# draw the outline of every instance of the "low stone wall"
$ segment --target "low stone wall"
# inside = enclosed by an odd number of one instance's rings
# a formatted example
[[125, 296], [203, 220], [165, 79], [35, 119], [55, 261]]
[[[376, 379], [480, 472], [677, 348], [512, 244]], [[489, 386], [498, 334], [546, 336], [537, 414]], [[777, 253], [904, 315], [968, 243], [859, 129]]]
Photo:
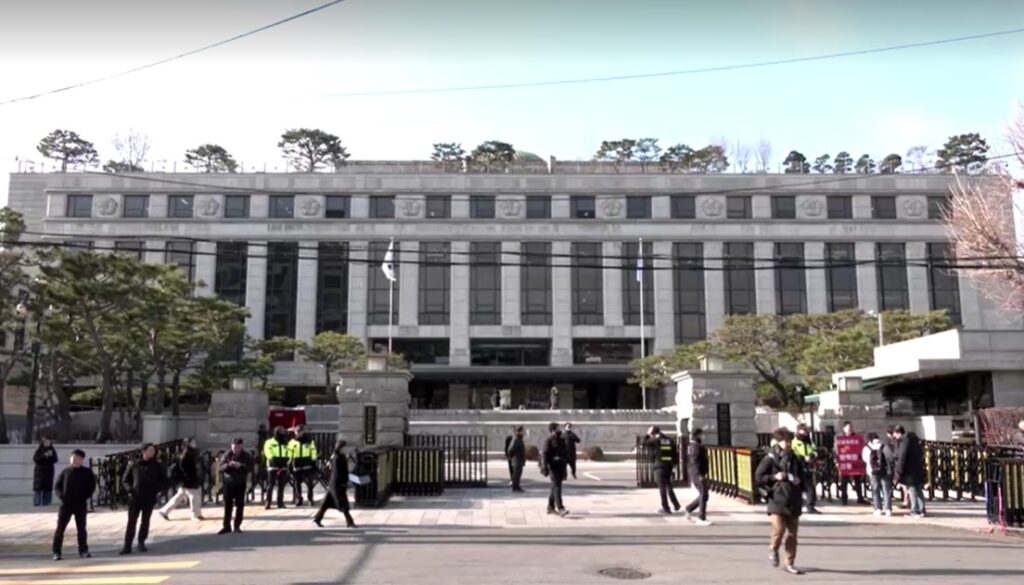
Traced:
[[195, 438], [199, 444], [200, 448], [216, 449], [225, 447], [225, 445], [213, 445], [209, 437], [209, 415], [205, 413], [183, 413], [178, 417], [168, 414], [144, 414], [142, 418], [142, 434], [143, 442], [161, 443], [187, 437]]
[[[32, 458], [37, 446], [33, 445], [1, 445], [0, 450], [0, 496], [19, 496], [23, 495], [30, 498], [32, 494], [32, 481], [34, 466]], [[139, 447], [138, 442], [129, 444], [63, 444], [55, 445], [59, 461], [55, 467], [55, 478], [68, 463], [71, 451], [77, 448], [86, 452], [87, 458], [101, 458], [113, 453], [118, 453]]]

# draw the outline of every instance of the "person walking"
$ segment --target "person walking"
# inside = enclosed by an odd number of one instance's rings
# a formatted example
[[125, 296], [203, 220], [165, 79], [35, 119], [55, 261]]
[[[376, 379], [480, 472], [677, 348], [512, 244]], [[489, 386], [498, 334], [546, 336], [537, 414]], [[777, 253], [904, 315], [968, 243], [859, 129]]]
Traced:
[[897, 425], [894, 429], [894, 434], [899, 441], [894, 478], [895, 484], [904, 486], [908, 495], [910, 510], [910, 517], [915, 518], [923, 518], [926, 514], [926, 508], [923, 493], [923, 488], [925, 481], [925, 465], [923, 448], [917, 435], [912, 432], [906, 433], [902, 425]]
[[124, 545], [119, 554], [124, 555], [131, 554], [138, 524], [138, 552], [147, 552], [148, 548], [145, 543], [148, 537], [151, 516], [158, 497], [166, 488], [167, 476], [165, 468], [156, 458], [156, 449], [152, 443], [147, 443], [142, 446], [139, 458], [127, 468], [122, 478], [122, 483], [129, 494], [128, 519], [124, 539]]
[[885, 444], [876, 433], [868, 433], [867, 442], [861, 455], [865, 463], [872, 493], [872, 500], [873, 512], [875, 516], [892, 516], [892, 482], [890, 473], [891, 465], [886, 454], [887, 449]]
[[344, 439], [339, 439], [336, 443], [331, 459], [331, 471], [326, 493], [318, 511], [314, 517], [313, 522], [316, 526], [322, 528], [322, 521], [327, 511], [332, 508], [338, 509], [345, 516], [347, 528], [357, 528], [350, 512], [350, 506], [347, 494], [349, 479], [348, 457], [345, 451], [346, 443]]
[[698, 492], [697, 496], [685, 509], [688, 520], [696, 509], [699, 513], [695, 524], [699, 526], [710, 526], [711, 522], [707, 521], [706, 514], [707, 504], [709, 497], [709, 487], [706, 482], [706, 478], [709, 471], [709, 461], [706, 448], [703, 444], [703, 429], [697, 428], [691, 434], [691, 439], [688, 449], [688, 471], [691, 483]]
[[804, 573], [795, 567], [798, 544], [799, 520], [803, 506], [801, 483], [805, 473], [803, 469], [803, 460], [793, 453], [791, 446], [793, 436], [788, 429], [781, 428], [772, 433], [777, 445], [761, 461], [755, 473], [755, 481], [758, 486], [767, 490], [767, 513], [771, 516], [770, 561], [776, 568], [779, 564], [779, 547], [784, 544], [786, 556], [784, 570], [790, 574], [799, 575]]
[[47, 506], [51, 504], [54, 485], [55, 466], [58, 460], [58, 456], [49, 437], [43, 437], [33, 456], [34, 467], [33, 472], [33, 507]]
[[285, 485], [289, 483], [289, 455], [287, 434], [283, 427], [279, 426], [274, 429], [274, 434], [266, 440], [263, 446], [263, 454], [267, 469], [267, 483], [265, 509], [271, 508], [275, 487], [277, 496], [277, 505], [279, 509], [284, 508], [283, 495]]
[[659, 491], [661, 507], [657, 513], [669, 515], [673, 513], [669, 506], [669, 501], [677, 513], [681, 508], [673, 489], [672, 484], [673, 471], [679, 460], [678, 451], [673, 440], [663, 434], [658, 426], [650, 426], [643, 443], [649, 450], [655, 478]]
[[510, 480], [509, 485], [514, 487], [515, 483], [514, 478], [513, 464], [511, 459], [508, 455], [510, 446], [514, 438], [517, 427], [513, 426], [510, 434], [506, 436], [504, 444], [504, 451], [508, 466]]
[[817, 501], [816, 488], [815, 467], [818, 455], [818, 447], [814, 444], [808, 425], [801, 423], [797, 425], [796, 435], [792, 444], [792, 450], [794, 454], [802, 459], [804, 463], [805, 475], [802, 479], [802, 483], [805, 501], [806, 513], [813, 514], [820, 514], [815, 505]]
[[568, 467], [571, 472], [573, 479], [577, 479], [577, 446], [582, 442], [579, 436], [574, 432], [572, 423], [566, 422], [564, 426], [564, 436], [566, 443], [568, 459]]
[[241, 525], [243, 521], [248, 477], [252, 471], [254, 463], [249, 453], [245, 451], [243, 439], [237, 438], [232, 441], [231, 448], [220, 457], [219, 468], [221, 475], [222, 494], [224, 501], [223, 527], [217, 534], [228, 534], [232, 532], [241, 533]]
[[65, 532], [70, 520], [74, 518], [76, 528], [78, 548], [80, 558], [90, 558], [87, 534], [87, 518], [89, 502], [96, 488], [96, 479], [92, 470], [84, 466], [85, 452], [76, 448], [70, 455], [70, 465], [63, 470], [56, 480], [54, 487], [60, 502], [56, 529], [54, 534], [52, 546], [53, 560], [58, 561], [62, 560], [62, 551]]
[[521, 493], [525, 491], [521, 488], [521, 480], [525, 463], [525, 454], [524, 429], [521, 425], [514, 428], [514, 434], [511, 441], [507, 442], [506, 453], [510, 468], [513, 493]]
[[562, 495], [562, 486], [567, 474], [568, 455], [566, 442], [558, 423], [553, 422], [549, 424], [549, 435], [544, 444], [541, 455], [541, 473], [548, 478], [551, 484], [547, 510], [547, 514], [557, 514], [564, 517], [569, 513], [564, 507]]
[[175, 494], [158, 512], [165, 520], [169, 520], [169, 513], [183, 500], [187, 499], [190, 507], [192, 521], [202, 521], [202, 499], [198, 453], [195, 440], [191, 438], [186, 438], [176, 464], [171, 468], [175, 471], [171, 473], [180, 483]]
[[314, 488], [317, 481], [317, 469], [316, 465], [317, 455], [316, 445], [312, 436], [306, 433], [303, 425], [297, 425], [295, 429], [295, 437], [288, 442], [288, 452], [294, 487], [294, 500], [297, 506], [303, 506], [302, 489], [304, 484], [307, 489], [309, 505], [314, 505]]

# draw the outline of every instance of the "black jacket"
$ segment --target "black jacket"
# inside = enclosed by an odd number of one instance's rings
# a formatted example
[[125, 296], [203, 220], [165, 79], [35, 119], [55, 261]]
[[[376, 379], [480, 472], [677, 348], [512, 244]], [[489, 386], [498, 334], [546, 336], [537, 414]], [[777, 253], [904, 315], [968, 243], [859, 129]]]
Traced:
[[[800, 482], [805, 472], [802, 459], [790, 451], [784, 452], [774, 448], [760, 463], [755, 474], [755, 479], [757, 486], [764, 488], [768, 491], [767, 498], [767, 514], [774, 515], [800, 517], [802, 509], [803, 492]], [[775, 475], [780, 472], [787, 474], [786, 480], [776, 480]]]
[[34, 467], [33, 476], [33, 491], [39, 491], [41, 492], [52, 491], [54, 483], [54, 467], [58, 460], [57, 453], [53, 447], [46, 447], [40, 446], [35, 452], [33, 456]]
[[58, 476], [54, 485], [54, 490], [61, 501], [61, 507], [69, 509], [79, 509], [87, 507], [89, 501], [95, 491], [96, 483], [95, 475], [91, 469], [83, 466], [76, 468], [68, 465]]
[[701, 442], [695, 441], [689, 442], [687, 458], [688, 473], [691, 481], [704, 478], [709, 473], [709, 462], [707, 453], [707, 449]]
[[155, 459], [146, 462], [140, 458], [130, 465], [126, 470], [122, 478], [122, 484], [133, 500], [143, 505], [155, 504], [158, 496], [167, 488], [167, 473], [165, 467]]
[[563, 436], [566, 443], [567, 453], [569, 461], [577, 461], [577, 445], [581, 443], [581, 439], [571, 430], [569, 431], [564, 431]]
[[336, 454], [332, 456], [331, 463], [331, 471], [329, 481], [327, 487], [328, 491], [339, 505], [343, 502], [347, 502], [347, 488], [349, 481], [349, 465], [348, 456], [343, 453], [340, 456]]
[[178, 477], [181, 481], [182, 487], [189, 489], [198, 489], [200, 486], [200, 481], [199, 458], [195, 449], [187, 448], [181, 455], [177, 464], [179, 472]]
[[[222, 475], [222, 486], [225, 488], [244, 488], [247, 484], [247, 479], [253, 467], [253, 461], [249, 453], [243, 450], [237, 456], [233, 451], [229, 450], [221, 456], [219, 468]], [[229, 462], [238, 462], [238, 467], [229, 466]]]
[[568, 460], [568, 451], [566, 442], [564, 438], [561, 434], [553, 435], [547, 438], [542, 449], [541, 460], [541, 464], [542, 470], [547, 471], [553, 470], [564, 473]]
[[506, 456], [511, 463], [515, 466], [521, 466], [525, 464], [525, 445], [522, 437], [512, 437], [507, 446], [506, 451]]
[[919, 439], [915, 433], [907, 433], [900, 441], [897, 449], [894, 476], [894, 483], [909, 486], [922, 487], [925, 482], [925, 470], [924, 453]]
[[[664, 468], [673, 469], [679, 460], [678, 451], [674, 440], [663, 435], [659, 435], [654, 437], [649, 436], [645, 438], [643, 443], [648, 449], [650, 460], [655, 468]], [[661, 447], [663, 440], [669, 448], [671, 462], [662, 461], [661, 456]]]

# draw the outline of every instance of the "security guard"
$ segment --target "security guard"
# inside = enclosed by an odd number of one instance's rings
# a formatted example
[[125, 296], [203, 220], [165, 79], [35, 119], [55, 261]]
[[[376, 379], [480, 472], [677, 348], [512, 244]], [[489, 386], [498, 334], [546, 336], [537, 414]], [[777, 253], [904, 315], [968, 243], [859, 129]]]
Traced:
[[314, 497], [313, 493], [317, 478], [317, 449], [312, 437], [305, 433], [304, 426], [299, 425], [295, 427], [295, 436], [288, 444], [288, 453], [293, 476], [295, 501], [297, 506], [301, 506], [303, 502], [302, 495], [302, 485], [305, 484], [307, 488], [309, 504], [314, 505]]
[[804, 492], [807, 514], [818, 514], [816, 507], [816, 483], [815, 472], [818, 450], [811, 437], [809, 429], [806, 424], [800, 423], [797, 427], [796, 435], [791, 444], [792, 453], [804, 462], [805, 477], [801, 478]]
[[287, 432], [279, 426], [274, 429], [274, 435], [265, 442], [263, 448], [263, 453], [267, 468], [267, 486], [265, 508], [270, 509], [275, 485], [277, 492], [277, 508], [284, 508], [283, 499], [284, 486], [289, 482], [289, 473], [288, 468], [289, 460], [288, 439]]
[[651, 426], [644, 444], [652, 450], [653, 465], [655, 476], [659, 489], [661, 501], [661, 508], [658, 513], [671, 515], [672, 511], [669, 507], [669, 500], [675, 511], [679, 511], [681, 507], [677, 499], [672, 486], [673, 470], [679, 459], [675, 442], [670, 438], [663, 435], [658, 426]]

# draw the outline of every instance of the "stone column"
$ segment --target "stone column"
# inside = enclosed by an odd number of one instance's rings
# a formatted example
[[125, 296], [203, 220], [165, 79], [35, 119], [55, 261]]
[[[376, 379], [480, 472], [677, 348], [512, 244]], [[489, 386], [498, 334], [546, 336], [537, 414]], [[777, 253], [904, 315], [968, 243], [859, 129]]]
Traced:
[[254, 194], [250, 196], [250, 218], [265, 218], [269, 216], [269, 195], [265, 194]]
[[350, 198], [350, 216], [353, 218], [365, 218], [369, 217], [369, 195], [352, 195]]
[[[746, 372], [689, 370], [673, 375], [672, 380], [676, 387], [676, 413], [679, 421], [687, 427], [681, 430], [691, 432], [700, 427], [704, 432], [705, 445], [721, 445], [720, 436], [729, 439], [732, 447], [753, 447], [757, 446], [755, 419], [755, 394], [753, 388], [753, 376]], [[729, 433], [719, 433], [719, 405], [727, 405]]]
[[817, 314], [828, 313], [828, 296], [825, 271], [823, 267], [825, 243], [821, 242], [805, 242], [804, 247], [805, 263], [807, 267], [805, 271], [807, 295], [807, 309], [809, 314]]
[[552, 318], [552, 366], [567, 366], [572, 365], [572, 295], [570, 260], [568, 256], [571, 251], [570, 242], [562, 241], [552, 242], [553, 285], [552, 296], [553, 313]]
[[757, 313], [771, 315], [777, 313], [775, 278], [774, 261], [774, 242], [756, 241], [754, 245], [755, 266], [759, 268], [755, 273]]
[[250, 313], [246, 321], [246, 335], [254, 339], [263, 339], [264, 330], [266, 299], [267, 253], [268, 253], [267, 242], [250, 242], [248, 248], [246, 291], [246, 305]]
[[522, 301], [521, 296], [521, 254], [522, 247], [520, 242], [502, 241], [501, 246], [501, 272], [502, 290], [501, 294], [502, 302], [502, 326], [521, 326]]
[[858, 299], [860, 309], [864, 311], [877, 311], [879, 307], [876, 266], [873, 261], [875, 260], [875, 246], [873, 242], [855, 242], [855, 260], [859, 263], [856, 267]]
[[300, 241], [298, 245], [299, 258], [298, 263], [296, 304], [296, 319], [295, 340], [309, 342], [316, 334], [316, 319], [318, 299], [318, 242]]
[[451, 202], [450, 215], [452, 219], [466, 219], [470, 217], [469, 195], [464, 194], [451, 195]]
[[469, 331], [470, 305], [470, 268], [466, 262], [469, 257], [470, 243], [466, 241], [456, 241], [451, 243], [451, 257], [455, 263], [450, 270], [450, 366], [470, 366], [470, 335]]
[[551, 197], [551, 217], [554, 219], [569, 218], [571, 213], [569, 195], [565, 194], [553, 194]]
[[418, 325], [419, 266], [420, 256], [419, 252], [420, 242], [401, 241], [399, 255], [400, 260], [399, 271], [400, 284], [397, 298], [395, 300], [399, 307], [399, 312], [397, 325], [414, 327]]
[[723, 243], [719, 241], [709, 241], [703, 243], [704, 257], [705, 308], [706, 332], [709, 337], [724, 321], [726, 304], [724, 294], [724, 273], [721, 269], [723, 265], [722, 259], [724, 251]]
[[348, 267], [349, 288], [347, 316], [348, 320], [347, 327], [348, 334], [367, 342], [368, 284], [370, 266], [367, 262], [369, 242], [365, 241], [351, 241], [350, 245], [349, 254], [350, 261]]
[[268, 418], [268, 394], [261, 392], [225, 390], [212, 392], [209, 410], [209, 430], [206, 437], [198, 437], [200, 441], [206, 441], [202, 446], [211, 449], [227, 449], [234, 438], [242, 438], [246, 449], [260, 450], [262, 446], [258, 444], [258, 432], [260, 425], [266, 425]]
[[[155, 264], [163, 264], [165, 259], [166, 241], [160, 240], [147, 240], [144, 245], [145, 250], [143, 254], [143, 258], [145, 262]], [[212, 288], [213, 284], [211, 281], [210, 285]]]
[[753, 219], [771, 219], [772, 214], [771, 205], [771, 195], [753, 195], [751, 198], [751, 215]]
[[[163, 218], [167, 217], [167, 194], [151, 194], [149, 198], [149, 203], [148, 218]], [[63, 216], [63, 205], [61, 214]]]
[[[402, 446], [408, 426], [410, 396], [408, 385], [413, 376], [408, 372], [399, 370], [379, 371], [343, 372], [337, 390], [339, 405], [339, 432], [353, 448], [393, 446]], [[366, 417], [371, 412], [375, 420], [369, 422]]]
[[215, 292], [214, 290], [216, 274], [216, 242], [204, 242], [202, 241], [195, 244], [196, 255], [195, 256], [195, 287], [197, 296], [214, 296]]
[[622, 267], [624, 263], [622, 259], [623, 253], [623, 247], [621, 242], [606, 242], [601, 245], [603, 273], [603, 322], [605, 327], [623, 327], [624, 321], [622, 280], [624, 277]]
[[645, 302], [653, 302], [655, 319], [654, 328], [654, 353], [663, 353], [672, 349], [675, 344], [675, 325], [674, 321], [675, 307], [672, 264], [671, 258], [672, 250], [672, 243], [667, 241], [655, 241], [652, 247], [654, 256], [653, 265], [654, 298], [649, 300], [645, 298]]
[[909, 305], [910, 311], [914, 313], [924, 313], [930, 310], [930, 301], [928, 275], [928, 268], [922, 263], [926, 258], [926, 244], [922, 242], [910, 242], [906, 243], [907, 274]]
[[852, 195], [852, 214], [854, 219], [872, 219], [872, 203], [870, 195]]
[[958, 277], [958, 286], [960, 295], [961, 315], [964, 330], [983, 329], [982, 306], [979, 292], [973, 285], [970, 280], [966, 275], [960, 274]]

